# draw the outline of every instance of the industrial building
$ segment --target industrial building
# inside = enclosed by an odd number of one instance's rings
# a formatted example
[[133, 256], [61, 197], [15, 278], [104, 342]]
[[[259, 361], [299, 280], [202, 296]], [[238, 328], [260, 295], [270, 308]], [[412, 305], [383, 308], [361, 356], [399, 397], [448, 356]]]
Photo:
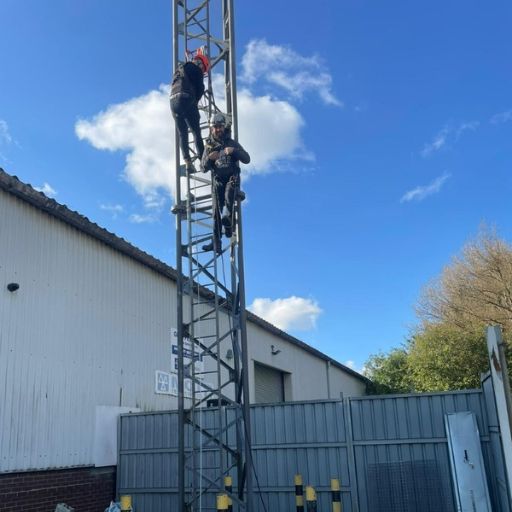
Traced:
[[[173, 331], [176, 327], [176, 271], [172, 268], [27, 185], [0, 169], [0, 511], [11, 504], [35, 503], [33, 510], [50, 510], [49, 504], [75, 495], [90, 500], [91, 509], [105, 507], [113, 496], [117, 453], [115, 424], [120, 413], [131, 411], [161, 411], [177, 409], [174, 382]], [[361, 375], [253, 314], [247, 315], [250, 403], [282, 402], [325, 399], [364, 395], [368, 381]], [[37, 499], [49, 501], [46, 507], [37, 508]]]

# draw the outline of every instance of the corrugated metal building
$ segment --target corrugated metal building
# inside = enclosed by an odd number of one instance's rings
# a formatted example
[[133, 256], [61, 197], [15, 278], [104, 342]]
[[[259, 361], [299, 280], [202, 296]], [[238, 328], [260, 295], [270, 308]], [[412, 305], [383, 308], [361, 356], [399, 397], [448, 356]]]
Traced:
[[[170, 371], [170, 334], [176, 323], [176, 275], [173, 269], [33, 189], [0, 169], [0, 473], [100, 465], [102, 432], [112, 415], [130, 408], [146, 411], [170, 410], [176, 407], [175, 396], [155, 393], [155, 370]], [[248, 330], [251, 394], [253, 402], [325, 399], [364, 395], [367, 382], [364, 377], [250, 313]], [[11, 292], [7, 288], [8, 283], [19, 283], [19, 289]]]

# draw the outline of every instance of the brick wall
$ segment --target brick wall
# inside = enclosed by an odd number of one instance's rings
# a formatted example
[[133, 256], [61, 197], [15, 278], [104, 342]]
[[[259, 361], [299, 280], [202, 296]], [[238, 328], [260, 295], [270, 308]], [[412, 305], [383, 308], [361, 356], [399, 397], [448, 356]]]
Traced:
[[111, 466], [106, 468], [83, 468], [0, 474], [0, 512], [54, 512], [57, 503], [65, 503], [77, 512], [103, 512], [115, 495], [116, 468]]

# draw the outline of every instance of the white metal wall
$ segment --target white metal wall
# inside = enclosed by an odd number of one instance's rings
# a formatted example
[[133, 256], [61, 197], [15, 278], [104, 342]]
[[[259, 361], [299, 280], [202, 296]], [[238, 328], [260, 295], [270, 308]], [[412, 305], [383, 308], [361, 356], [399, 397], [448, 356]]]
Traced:
[[[0, 472], [84, 465], [92, 465], [96, 405], [128, 406], [147, 411], [165, 410], [177, 407], [174, 397], [154, 394], [154, 374], [157, 369], [165, 370], [170, 357], [170, 331], [175, 325], [175, 284], [169, 279], [57, 219], [0, 190]], [[250, 357], [280, 369], [297, 373], [292, 384], [292, 399], [327, 398], [327, 383], [318, 378], [318, 367], [326, 371], [326, 362], [250, 323], [248, 329]], [[338, 375], [333, 375], [331, 366], [331, 386], [344, 388], [346, 395], [361, 395], [365, 386], [360, 380], [337, 369]], [[20, 283], [20, 289], [12, 294], [5, 287], [11, 282]], [[283, 350], [279, 358], [270, 354], [271, 343]], [[289, 360], [284, 357], [287, 353], [294, 356]]]
[[[162, 410], [173, 406], [172, 398], [154, 394], [154, 373], [158, 363], [166, 354], [171, 321], [170, 311], [175, 309], [175, 297], [167, 279], [59, 221], [2, 192], [0, 203], [0, 377], [2, 384], [0, 388], [0, 471], [91, 464], [96, 405], [128, 405], [147, 410]], [[13, 294], [6, 290], [6, 284], [13, 281], [20, 283], [20, 289]]]
[[[312, 400], [333, 398], [338, 400], [343, 392], [344, 397], [353, 396], [361, 396], [365, 394], [365, 385], [363, 381], [356, 378], [324, 360], [307, 353], [301, 348], [275, 336], [257, 325], [248, 325], [249, 337], [249, 382], [254, 383], [254, 361], [290, 374], [289, 378], [285, 384], [285, 395], [287, 400]], [[255, 401], [254, 386], [251, 390], [251, 402]], [[271, 347], [274, 346], [274, 354]]]

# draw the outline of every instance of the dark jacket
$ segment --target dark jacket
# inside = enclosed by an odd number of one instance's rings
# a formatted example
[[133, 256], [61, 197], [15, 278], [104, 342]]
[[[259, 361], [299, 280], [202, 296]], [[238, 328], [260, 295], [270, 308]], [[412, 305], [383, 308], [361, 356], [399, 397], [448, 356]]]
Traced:
[[[203, 155], [201, 164], [204, 171], [212, 170], [215, 177], [221, 180], [228, 180], [231, 176], [240, 174], [239, 161], [247, 165], [250, 161], [250, 156], [238, 142], [226, 136], [222, 140], [218, 140], [210, 136], [206, 141], [205, 149]], [[219, 158], [214, 161], [209, 159], [209, 155], [214, 151], [219, 151]], [[223, 150], [228, 147], [233, 147], [235, 151], [230, 155], [226, 155]]]
[[171, 97], [179, 93], [189, 94], [197, 102], [199, 102], [204, 93], [205, 88], [203, 80], [203, 73], [199, 66], [191, 62], [187, 62], [184, 64], [180, 64], [174, 74], [171, 85]]

